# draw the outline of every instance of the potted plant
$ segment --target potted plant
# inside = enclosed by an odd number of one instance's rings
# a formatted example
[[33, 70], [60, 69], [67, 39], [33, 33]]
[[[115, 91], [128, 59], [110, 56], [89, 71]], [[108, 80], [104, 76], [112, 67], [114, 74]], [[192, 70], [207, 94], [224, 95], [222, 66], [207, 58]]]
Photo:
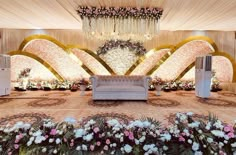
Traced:
[[164, 82], [160, 77], [156, 76], [155, 76], [152, 81], [152, 83], [154, 86], [156, 90], [156, 95], [159, 96], [160, 94], [161, 88], [162, 90], [162, 84], [163, 86]]
[[79, 86], [81, 93], [81, 95], [84, 95], [84, 91], [85, 91], [89, 83], [85, 78], [81, 78], [79, 81]]

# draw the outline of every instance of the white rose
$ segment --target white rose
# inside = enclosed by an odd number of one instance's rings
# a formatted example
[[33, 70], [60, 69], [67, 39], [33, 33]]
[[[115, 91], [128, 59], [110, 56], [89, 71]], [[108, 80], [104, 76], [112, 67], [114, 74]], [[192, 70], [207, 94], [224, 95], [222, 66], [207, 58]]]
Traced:
[[82, 146], [82, 150], [87, 151], [88, 150], [87, 146], [83, 144]]
[[56, 140], [56, 144], [59, 144], [61, 141], [58, 137]]
[[132, 151], [132, 147], [130, 145], [126, 144], [124, 147], [124, 151], [127, 153], [133, 152]]
[[213, 141], [213, 139], [208, 137], [207, 140], [208, 143], [212, 143]]
[[191, 144], [192, 144], [192, 140], [190, 139], [188, 139], [188, 143]]
[[27, 144], [27, 146], [30, 146], [32, 143], [32, 141], [28, 141]]
[[83, 139], [87, 141], [88, 142], [92, 140], [93, 138], [93, 133], [92, 133], [90, 134], [89, 134], [83, 137]]
[[78, 151], [82, 150], [81, 149], [81, 146], [77, 146], [76, 149]]
[[47, 149], [45, 146], [42, 150], [43, 154], [44, 153], [48, 150]]
[[49, 139], [49, 143], [51, 143], [55, 141], [53, 140], [55, 139], [51, 138]]
[[55, 154], [57, 154], [57, 150], [56, 149], [52, 152]]
[[199, 144], [195, 142], [193, 142], [192, 149], [193, 151], [197, 151], [199, 148]]

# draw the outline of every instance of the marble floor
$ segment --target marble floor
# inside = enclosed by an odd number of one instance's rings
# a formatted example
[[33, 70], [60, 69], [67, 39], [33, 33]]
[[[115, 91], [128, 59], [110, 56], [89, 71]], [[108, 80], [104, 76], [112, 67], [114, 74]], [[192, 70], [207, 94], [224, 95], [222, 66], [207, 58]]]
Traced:
[[26, 122], [30, 121], [34, 123], [46, 118], [50, 118], [56, 121], [62, 121], [66, 118], [70, 117], [80, 120], [84, 120], [92, 118], [96, 116], [107, 117], [122, 119], [127, 121], [144, 117], [151, 117], [162, 122], [162, 124], [167, 125], [172, 122], [177, 112], [193, 112], [196, 117], [207, 118], [209, 113], [215, 114], [221, 120], [228, 123], [233, 123], [236, 118], [236, 94], [229, 92], [223, 91], [215, 93], [211, 93], [211, 97], [208, 99], [201, 99], [195, 96], [193, 91], [183, 91], [161, 92], [161, 96], [156, 96], [154, 91], [149, 91], [149, 98], [147, 102], [141, 101], [92, 101], [92, 91], [86, 91], [85, 95], [81, 96], [79, 91], [75, 92], [67, 91], [26, 91], [22, 92], [12, 91], [11, 95], [9, 96], [0, 97], [0, 125], [4, 125], [22, 120]]

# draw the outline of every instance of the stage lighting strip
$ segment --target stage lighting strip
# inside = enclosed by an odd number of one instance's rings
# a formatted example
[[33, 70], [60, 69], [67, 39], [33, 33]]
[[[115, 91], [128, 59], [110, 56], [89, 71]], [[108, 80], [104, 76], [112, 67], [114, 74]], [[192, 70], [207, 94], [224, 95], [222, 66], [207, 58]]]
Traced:
[[35, 54], [23, 51], [12, 51], [8, 53], [10, 56], [17, 55], [21, 55], [29, 57], [37, 61], [48, 69], [59, 81], [64, 81], [64, 79], [55, 69], [50, 66], [50, 64], [49, 64], [45, 61], [36, 55]]

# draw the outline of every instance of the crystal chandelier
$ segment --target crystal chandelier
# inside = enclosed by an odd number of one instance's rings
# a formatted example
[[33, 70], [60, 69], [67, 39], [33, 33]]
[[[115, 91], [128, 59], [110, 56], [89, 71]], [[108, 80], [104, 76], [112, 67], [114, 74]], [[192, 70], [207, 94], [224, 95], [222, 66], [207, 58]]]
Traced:
[[95, 38], [94, 37], [105, 40], [111, 39], [128, 40], [128, 39], [142, 41], [149, 40], [158, 33], [160, 20], [163, 10], [160, 8], [142, 8], [120, 7], [88, 7], [80, 6], [77, 11], [81, 18], [83, 23], [83, 31], [87, 37]]

